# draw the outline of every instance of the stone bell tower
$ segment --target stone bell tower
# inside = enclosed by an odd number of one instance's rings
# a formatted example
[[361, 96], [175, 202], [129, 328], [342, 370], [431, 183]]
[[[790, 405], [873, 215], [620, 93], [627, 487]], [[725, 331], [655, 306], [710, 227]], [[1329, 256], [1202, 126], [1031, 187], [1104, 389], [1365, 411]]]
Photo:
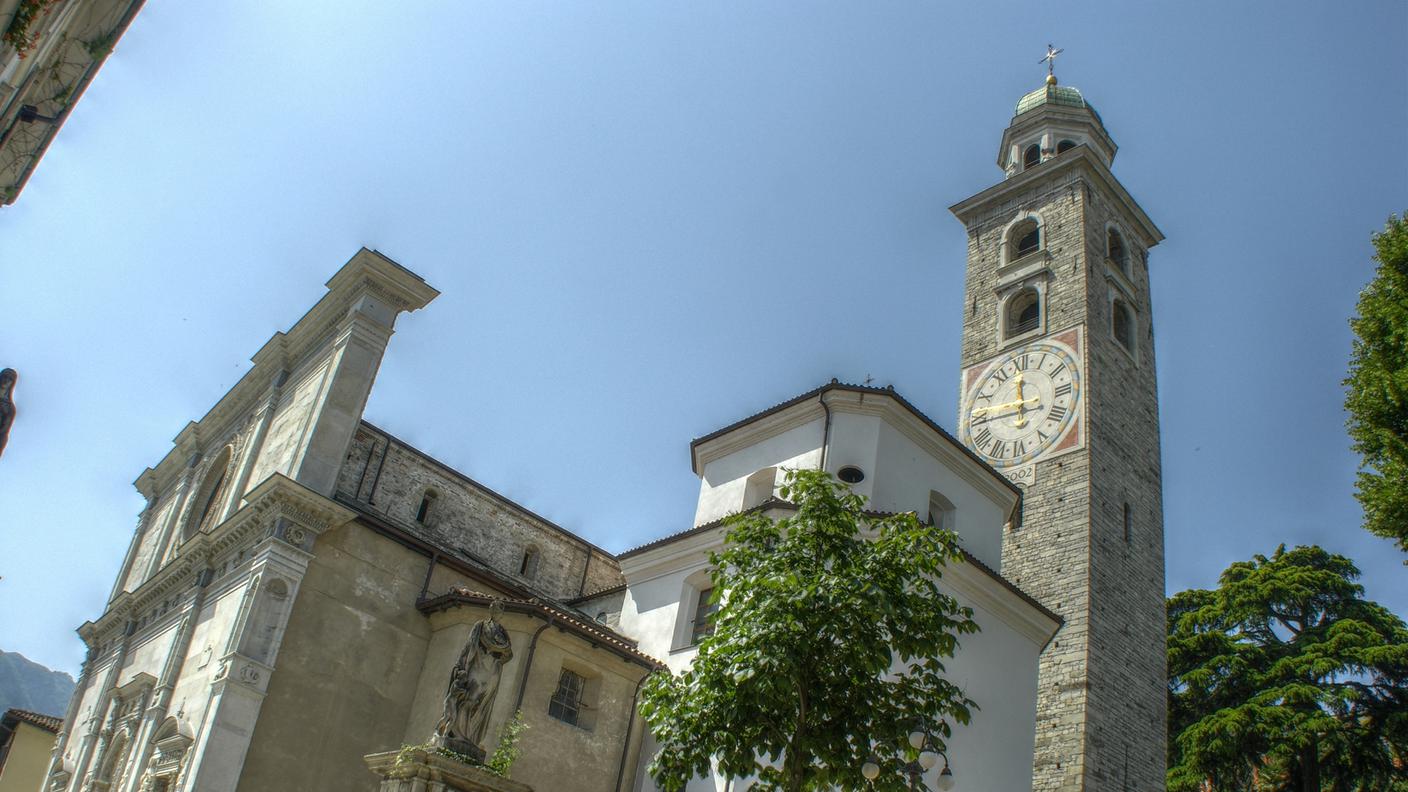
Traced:
[[951, 208], [968, 232], [959, 428], [962, 441], [1025, 490], [1022, 522], [1004, 535], [1003, 574], [1063, 617], [1065, 623], [1041, 655], [1034, 764], [1034, 790], [1163, 790], [1166, 756], [1166, 709], [1164, 567], [1159, 430], [1147, 254], [1163, 235], [1110, 171], [1117, 148], [1097, 112], [1077, 90], [1048, 75], [1045, 85], [1022, 97], [1002, 138], [997, 161], [1006, 178]]

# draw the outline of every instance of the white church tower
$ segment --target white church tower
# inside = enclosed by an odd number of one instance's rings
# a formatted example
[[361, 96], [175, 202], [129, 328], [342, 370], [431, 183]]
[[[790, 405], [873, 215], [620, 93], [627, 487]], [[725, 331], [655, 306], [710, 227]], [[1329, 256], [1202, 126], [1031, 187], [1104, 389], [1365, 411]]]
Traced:
[[1162, 790], [1166, 757], [1165, 602], [1159, 430], [1147, 252], [1163, 235], [1110, 171], [1117, 148], [1099, 116], [1079, 91], [1048, 75], [1046, 85], [1020, 98], [997, 155], [1005, 180], [950, 208], [968, 230], [959, 435], [967, 446], [1024, 488], [1023, 522], [1004, 536], [1002, 573], [1062, 617], [1064, 624], [1041, 656], [1034, 775], [1034, 790]]

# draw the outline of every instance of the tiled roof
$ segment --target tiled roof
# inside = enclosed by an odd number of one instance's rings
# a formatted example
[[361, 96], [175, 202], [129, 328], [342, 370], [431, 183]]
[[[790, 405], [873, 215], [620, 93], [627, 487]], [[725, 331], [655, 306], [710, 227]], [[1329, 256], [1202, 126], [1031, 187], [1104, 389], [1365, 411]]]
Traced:
[[633, 642], [605, 626], [585, 620], [570, 612], [538, 600], [518, 599], [493, 596], [461, 587], [457, 587], [445, 594], [418, 603], [418, 609], [427, 614], [447, 609], [461, 604], [488, 605], [493, 599], [503, 603], [505, 610], [545, 617], [553, 624], [570, 629], [585, 639], [603, 644], [624, 657], [652, 670], [665, 668], [664, 663], [639, 651]]
[[625, 550], [617, 555], [617, 559], [623, 559], [672, 542], [679, 539], [718, 528], [723, 525], [725, 521], [740, 514], [746, 514], [776, 507], [796, 509], [793, 504], [775, 497], [770, 497], [762, 503], [739, 512], [735, 512], [698, 526], [673, 533], [641, 545]]
[[3, 717], [7, 720], [12, 719], [24, 722], [52, 733], [58, 733], [64, 721], [61, 717], [41, 714], [21, 709], [11, 708], [5, 712]]
[[625, 583], [620, 583], [598, 589], [568, 600], [566, 604], [575, 605], [598, 597], [623, 591], [628, 587]]

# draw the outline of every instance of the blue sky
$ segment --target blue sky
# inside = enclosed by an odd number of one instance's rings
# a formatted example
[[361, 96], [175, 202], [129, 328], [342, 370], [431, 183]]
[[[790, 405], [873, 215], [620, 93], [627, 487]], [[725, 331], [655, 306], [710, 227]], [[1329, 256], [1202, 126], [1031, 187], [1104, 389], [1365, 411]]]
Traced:
[[19, 369], [19, 418], [0, 468], [0, 647], [75, 673], [83, 650], [72, 629], [100, 613], [143, 503], [129, 483], [246, 371], [250, 354], [320, 297], [325, 279], [361, 245], [381, 249], [444, 293], [397, 328], [366, 417], [510, 497], [613, 551], [687, 527], [698, 488], [688, 464], [687, 441], [832, 378], [890, 384], [947, 427], [955, 425], [965, 232], [946, 207], [1000, 180], [996, 148], [1018, 97], [1041, 84], [1046, 42], [1065, 48], [1056, 73], [1096, 105], [1121, 149], [1113, 170], [1168, 236], [1150, 256], [1162, 423], [1169, 592], [1211, 584], [1228, 564], [1285, 543], [1319, 543], [1358, 562], [1370, 596], [1408, 615], [1403, 554], [1361, 530], [1341, 401], [1355, 297], [1371, 275], [1369, 235], [1408, 204], [1408, 7], [1401, 3], [776, 3], [184, 3], [149, 0], [14, 205], [0, 213], [0, 364]]

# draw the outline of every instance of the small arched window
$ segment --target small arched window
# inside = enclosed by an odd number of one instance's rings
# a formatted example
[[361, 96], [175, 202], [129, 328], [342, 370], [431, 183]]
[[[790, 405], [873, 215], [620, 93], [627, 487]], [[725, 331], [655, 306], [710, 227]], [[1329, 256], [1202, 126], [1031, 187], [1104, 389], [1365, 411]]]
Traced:
[[535, 575], [540, 555], [538, 548], [532, 545], [525, 547], [521, 559], [519, 573], [521, 577], [531, 578]]
[[1077, 144], [1073, 141], [1068, 139], [1062, 139], [1057, 146], [1057, 153], [1059, 154], [1076, 147]]
[[1107, 231], [1107, 257], [1119, 270], [1127, 275], [1129, 274], [1129, 258], [1120, 231], [1110, 227]]
[[746, 510], [762, 504], [773, 497], [776, 485], [777, 471], [776, 467], [768, 467], [759, 470], [749, 476], [745, 483], [745, 490], [741, 509]]
[[433, 507], [438, 496], [434, 490], [426, 490], [423, 495], [416, 512], [415, 520], [419, 523], [426, 523]]
[[714, 627], [714, 616], [719, 606], [714, 597], [714, 588], [710, 586], [698, 591], [695, 601], [694, 614], [691, 622], [690, 637], [690, 643], [696, 645], [705, 637], [713, 633]]
[[1008, 240], [1009, 250], [1009, 260], [1015, 260], [1035, 252], [1041, 248], [1041, 228], [1038, 222], [1032, 218], [1028, 218], [1014, 225], [1009, 232]]
[[1025, 288], [1010, 298], [1005, 307], [1004, 338], [1012, 338], [1038, 329], [1041, 321], [1040, 295], [1035, 288]]
[[1041, 150], [1039, 144], [1032, 144], [1025, 149], [1023, 156], [1023, 169], [1032, 167], [1040, 163], [1041, 157]]
[[714, 592], [710, 571], [706, 569], [697, 569], [686, 578], [679, 597], [675, 626], [674, 649], [680, 649], [696, 645], [702, 637], [712, 632], [714, 614], [717, 609], [717, 603], [711, 603]]
[[1133, 355], [1134, 349], [1134, 325], [1133, 312], [1123, 300], [1116, 299], [1113, 304], [1112, 317], [1112, 333], [1119, 344]]
[[954, 517], [956, 510], [954, 504], [940, 492], [931, 490], [929, 500], [927, 520], [930, 525], [945, 530], [955, 530]]

